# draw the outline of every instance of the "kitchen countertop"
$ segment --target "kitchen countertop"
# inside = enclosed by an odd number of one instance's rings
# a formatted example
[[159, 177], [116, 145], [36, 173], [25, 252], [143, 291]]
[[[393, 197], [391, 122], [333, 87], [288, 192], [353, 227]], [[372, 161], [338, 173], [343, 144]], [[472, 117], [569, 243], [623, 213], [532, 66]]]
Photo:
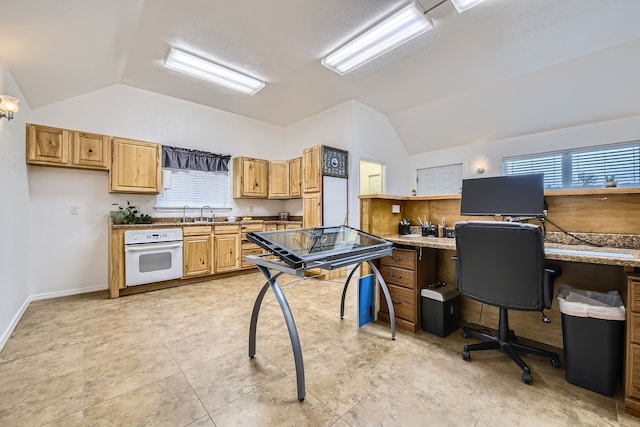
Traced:
[[195, 222], [169, 221], [162, 221], [162, 217], [159, 221], [148, 224], [113, 224], [111, 225], [113, 229], [142, 229], [157, 228], [180, 227], [202, 226], [211, 225], [233, 225], [256, 224], [298, 224], [302, 225], [302, 221], [290, 220], [286, 221], [282, 220], [272, 220], [268, 219], [264, 220], [260, 219], [245, 220], [233, 221]]
[[[640, 249], [632, 249], [609, 246], [603, 247], [598, 247], [586, 245], [577, 245], [549, 242], [545, 242], [545, 248], [565, 250], [571, 252], [546, 252], [546, 259], [553, 260], [609, 265], [614, 265], [630, 267], [640, 267]], [[403, 235], [393, 234], [380, 236], [395, 243], [401, 245], [449, 250], [455, 251], [455, 238], [445, 238], [427, 237], [416, 234]], [[629, 258], [624, 255], [619, 256], [615, 256], [615, 253], [628, 254], [633, 258]]]

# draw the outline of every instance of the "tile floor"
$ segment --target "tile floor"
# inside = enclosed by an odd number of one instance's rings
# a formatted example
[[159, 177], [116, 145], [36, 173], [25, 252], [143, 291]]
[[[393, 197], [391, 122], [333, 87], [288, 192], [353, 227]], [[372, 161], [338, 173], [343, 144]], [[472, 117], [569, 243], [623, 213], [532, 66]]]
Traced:
[[0, 426], [256, 426], [479, 426], [640, 426], [640, 420], [624, 414], [622, 397], [608, 398], [565, 382], [563, 370], [554, 370], [548, 361], [528, 356], [535, 380], [531, 387], [522, 383], [520, 369], [506, 356], [496, 351], [474, 353], [472, 362], [464, 362], [459, 355], [464, 341], [458, 331], [444, 339], [422, 332], [415, 334], [399, 331], [397, 340], [391, 341], [389, 325], [372, 323], [358, 329], [356, 319], [356, 281], [350, 286], [345, 320], [338, 319], [342, 282], [284, 277], [283, 284], [298, 327], [304, 355], [307, 394], [303, 404], [297, 401], [294, 363], [288, 334], [280, 309], [269, 291], [258, 322], [257, 356], [249, 360], [247, 340], [251, 308], [264, 279], [258, 272], [246, 275], [108, 300], [106, 292], [32, 302], [0, 355]]

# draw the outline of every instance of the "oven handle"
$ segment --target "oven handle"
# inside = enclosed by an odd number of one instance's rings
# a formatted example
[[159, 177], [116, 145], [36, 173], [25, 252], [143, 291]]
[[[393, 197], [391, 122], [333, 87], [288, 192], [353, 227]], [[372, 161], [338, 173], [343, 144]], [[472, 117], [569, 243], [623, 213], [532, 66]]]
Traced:
[[154, 250], [163, 249], [169, 249], [178, 248], [183, 246], [182, 242], [176, 242], [178, 243], [166, 244], [149, 244], [129, 245], [125, 245], [125, 252], [138, 252]]

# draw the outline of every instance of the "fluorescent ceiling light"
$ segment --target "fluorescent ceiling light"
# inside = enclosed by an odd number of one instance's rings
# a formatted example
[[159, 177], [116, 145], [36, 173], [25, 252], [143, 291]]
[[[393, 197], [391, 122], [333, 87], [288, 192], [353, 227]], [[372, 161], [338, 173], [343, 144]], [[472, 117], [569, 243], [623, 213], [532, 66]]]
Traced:
[[457, 9], [458, 13], [461, 13], [485, 1], [486, 0], [451, 0], [451, 1], [456, 9]]
[[337, 73], [343, 75], [378, 57], [410, 40], [432, 28], [433, 24], [431, 20], [418, 5], [414, 2], [390, 16], [321, 60], [321, 63]]
[[228, 68], [193, 55], [184, 51], [175, 48], [171, 48], [165, 59], [164, 66], [167, 68], [234, 90], [249, 95], [253, 95], [266, 86], [264, 82]]

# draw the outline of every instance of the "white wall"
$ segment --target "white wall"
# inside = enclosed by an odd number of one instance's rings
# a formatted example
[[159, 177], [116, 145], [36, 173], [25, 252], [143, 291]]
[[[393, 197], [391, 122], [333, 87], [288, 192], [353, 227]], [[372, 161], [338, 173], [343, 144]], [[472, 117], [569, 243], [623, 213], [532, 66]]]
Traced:
[[[502, 175], [502, 158], [535, 153], [553, 152], [559, 150], [594, 146], [631, 141], [640, 139], [640, 116], [617, 119], [516, 137], [422, 153], [410, 157], [410, 163], [411, 179], [407, 182], [408, 186], [415, 181], [416, 169], [446, 165], [457, 163], [463, 163], [463, 178], [495, 176]], [[476, 170], [479, 165], [485, 167], [485, 173], [481, 175], [476, 174]]]
[[9, 123], [6, 118], [0, 119], [0, 200], [2, 201], [0, 213], [0, 350], [3, 347], [29, 302], [29, 280], [30, 272], [36, 263], [30, 256], [28, 249], [29, 233], [29, 193], [25, 160], [25, 126], [30, 114], [30, 110], [12, 76], [0, 57], [0, 93], [18, 97], [20, 110]]
[[385, 164], [387, 181], [384, 186], [390, 194], [401, 194], [410, 190], [404, 190], [404, 184], [410, 177], [412, 171], [406, 168], [409, 157], [395, 130], [386, 116], [356, 101], [347, 101], [289, 126], [285, 130], [285, 141], [288, 152], [292, 152], [316, 145], [326, 145], [349, 150], [349, 199], [348, 203], [349, 213], [349, 225], [358, 227], [360, 222], [359, 209], [359, 162], [361, 158], [375, 161]]

